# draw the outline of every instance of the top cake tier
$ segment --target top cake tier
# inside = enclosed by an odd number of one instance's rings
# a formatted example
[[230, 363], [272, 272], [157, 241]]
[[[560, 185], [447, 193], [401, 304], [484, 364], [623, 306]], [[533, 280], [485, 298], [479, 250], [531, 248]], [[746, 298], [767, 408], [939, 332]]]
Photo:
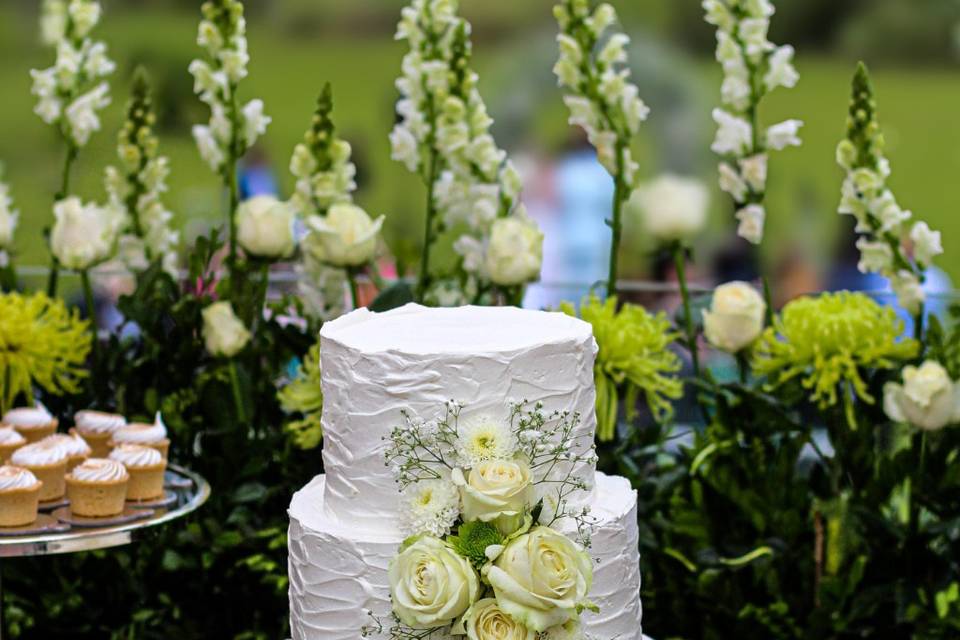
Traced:
[[[593, 369], [596, 351], [590, 324], [560, 313], [491, 307], [429, 308], [411, 304], [382, 314], [360, 309], [324, 325], [321, 334], [322, 387], [324, 396], [322, 419], [324, 434], [323, 457], [326, 476], [325, 507], [328, 517], [349, 526], [361, 526], [368, 532], [395, 536], [401, 504], [392, 470], [384, 463], [385, 439], [394, 428], [403, 424], [403, 411], [424, 422], [443, 417], [449, 400], [463, 405], [460, 423], [484, 417], [508, 421], [512, 402], [543, 403], [543, 412], [564, 411], [580, 414], [578, 447], [588, 448], [596, 428]], [[574, 473], [592, 486], [594, 466], [582, 465]]]

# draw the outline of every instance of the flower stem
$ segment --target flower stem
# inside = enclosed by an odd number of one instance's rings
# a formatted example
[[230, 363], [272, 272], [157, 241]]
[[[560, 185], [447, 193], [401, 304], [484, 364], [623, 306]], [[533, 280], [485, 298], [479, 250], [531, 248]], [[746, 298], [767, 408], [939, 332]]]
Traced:
[[684, 327], [687, 347], [690, 352], [695, 376], [700, 376], [699, 354], [696, 341], [697, 337], [694, 328], [686, 277], [685, 263], [686, 259], [684, 249], [680, 242], [674, 244], [673, 250], [675, 267], [682, 298]]
[[360, 309], [359, 300], [359, 293], [356, 278], [356, 268], [347, 268], [346, 272], [351, 294], [352, 308], [355, 309]]
[[766, 305], [765, 314], [765, 322], [768, 327], [773, 326], [774, 322], [774, 310], [770, 286], [768, 277], [765, 273], [762, 277], [763, 294]]
[[430, 283], [430, 273], [429, 268], [431, 249], [434, 239], [434, 231], [436, 212], [436, 204], [434, 194], [434, 185], [438, 168], [439, 155], [432, 150], [429, 171], [427, 179], [427, 204], [424, 243], [417, 286], [417, 300], [422, 302]]
[[627, 195], [623, 177], [623, 158], [624, 144], [619, 141], [616, 146], [618, 171], [614, 178], [615, 188], [613, 199], [612, 218], [608, 223], [611, 228], [611, 245], [608, 276], [607, 281], [607, 298], [616, 295], [617, 291], [619, 252], [620, 248], [622, 231], [622, 205]]
[[234, 404], [237, 416], [237, 420], [239, 424], [246, 424], [247, 419], [242, 396], [236, 364], [235, 360], [231, 359], [229, 365], [229, 373]]
[[100, 359], [100, 349], [96, 310], [94, 297], [88, 270], [84, 269], [80, 273], [82, 287], [90, 326], [92, 341], [92, 368], [95, 375], [90, 378], [95, 381]]

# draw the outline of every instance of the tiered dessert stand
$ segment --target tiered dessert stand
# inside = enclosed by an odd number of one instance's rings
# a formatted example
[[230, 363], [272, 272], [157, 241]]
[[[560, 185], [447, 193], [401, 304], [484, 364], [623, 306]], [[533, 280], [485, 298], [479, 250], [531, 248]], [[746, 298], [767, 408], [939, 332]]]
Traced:
[[146, 504], [133, 506], [125, 511], [129, 519], [122, 522], [110, 521], [75, 524], [60, 522], [51, 526], [42, 532], [19, 534], [0, 530], [0, 640], [4, 635], [2, 565], [4, 559], [19, 557], [38, 556], [97, 550], [129, 544], [135, 540], [148, 528], [168, 523], [188, 515], [204, 504], [210, 496], [211, 490], [209, 483], [201, 476], [178, 465], [169, 464], [166, 472], [165, 485], [166, 497], [159, 505]]

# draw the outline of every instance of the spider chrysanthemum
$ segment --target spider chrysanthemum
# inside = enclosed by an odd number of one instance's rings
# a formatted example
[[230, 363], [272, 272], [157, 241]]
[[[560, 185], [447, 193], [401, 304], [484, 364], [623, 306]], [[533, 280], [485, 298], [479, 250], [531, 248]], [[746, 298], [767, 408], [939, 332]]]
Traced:
[[418, 481], [408, 486], [403, 492], [404, 509], [402, 513], [403, 527], [409, 535], [428, 534], [437, 537], [448, 535], [460, 512], [459, 505], [459, 494], [456, 486], [447, 479]]
[[63, 301], [52, 299], [41, 293], [25, 296], [16, 293], [0, 294], [0, 380], [2, 384], [2, 410], [8, 410], [20, 396], [27, 403], [32, 402], [33, 388], [37, 386], [52, 394], [75, 393], [80, 392], [80, 383], [88, 374], [84, 367], [91, 345], [88, 323], [80, 319], [77, 310], [69, 311]]
[[472, 467], [485, 460], [502, 459], [512, 458], [516, 450], [516, 443], [509, 425], [489, 417], [482, 417], [466, 421], [458, 425], [457, 444], [457, 454], [464, 466]]
[[[865, 369], [894, 369], [903, 361], [915, 357], [919, 346], [915, 339], [901, 338], [905, 327], [892, 308], [882, 306], [864, 294], [844, 291], [801, 298], [788, 303], [771, 327], [767, 329], [757, 343], [754, 354], [754, 367], [756, 372], [767, 377], [769, 388], [775, 388], [797, 378], [810, 393], [809, 399], [823, 409], [837, 404], [838, 400], [855, 396], [868, 403], [874, 402], [863, 375]], [[848, 419], [852, 420], [852, 414], [848, 411]]]

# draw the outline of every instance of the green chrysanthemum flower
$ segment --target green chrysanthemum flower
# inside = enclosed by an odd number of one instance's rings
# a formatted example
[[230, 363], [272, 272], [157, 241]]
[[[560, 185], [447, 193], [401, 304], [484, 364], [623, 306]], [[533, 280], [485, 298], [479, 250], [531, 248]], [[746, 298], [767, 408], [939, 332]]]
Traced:
[[294, 379], [277, 393], [282, 409], [288, 413], [299, 413], [303, 415], [302, 419], [293, 420], [286, 425], [286, 430], [290, 433], [295, 445], [302, 449], [312, 449], [318, 446], [322, 439], [321, 413], [323, 402], [321, 383], [320, 354], [320, 346], [318, 342], [309, 350]]
[[[669, 419], [674, 411], [670, 401], [682, 397], [682, 382], [673, 376], [681, 367], [680, 358], [668, 348], [678, 335], [671, 330], [671, 324], [664, 313], [652, 314], [642, 307], [627, 303], [617, 312], [617, 299], [612, 297], [603, 302], [592, 296], [581, 304], [580, 317], [591, 324], [599, 349], [595, 365], [595, 378], [597, 390], [598, 439], [608, 441], [614, 438], [619, 397], [618, 388], [624, 386], [627, 417], [633, 418], [638, 395], [642, 392], [655, 419], [661, 421]], [[578, 315], [572, 304], [563, 302], [561, 309], [569, 315]]]
[[87, 322], [80, 319], [77, 310], [68, 310], [62, 300], [50, 298], [41, 292], [27, 297], [16, 293], [0, 294], [0, 380], [2, 384], [1, 410], [9, 409], [21, 394], [30, 403], [35, 385], [54, 395], [72, 394], [80, 392], [80, 383], [89, 373], [83, 368], [92, 345]]
[[[822, 409], [834, 406], [841, 397], [845, 400], [852, 394], [871, 405], [874, 401], [861, 372], [865, 369], [893, 369], [900, 366], [900, 362], [917, 356], [919, 345], [914, 339], [900, 339], [905, 327], [892, 308], [882, 306], [864, 294], [844, 291], [801, 298], [788, 303], [770, 328], [766, 329], [755, 347], [754, 367], [757, 374], [768, 376], [768, 387], [772, 389], [798, 377], [805, 389], [811, 390], [810, 400]], [[848, 422], [855, 427], [850, 403], [846, 403]]]

